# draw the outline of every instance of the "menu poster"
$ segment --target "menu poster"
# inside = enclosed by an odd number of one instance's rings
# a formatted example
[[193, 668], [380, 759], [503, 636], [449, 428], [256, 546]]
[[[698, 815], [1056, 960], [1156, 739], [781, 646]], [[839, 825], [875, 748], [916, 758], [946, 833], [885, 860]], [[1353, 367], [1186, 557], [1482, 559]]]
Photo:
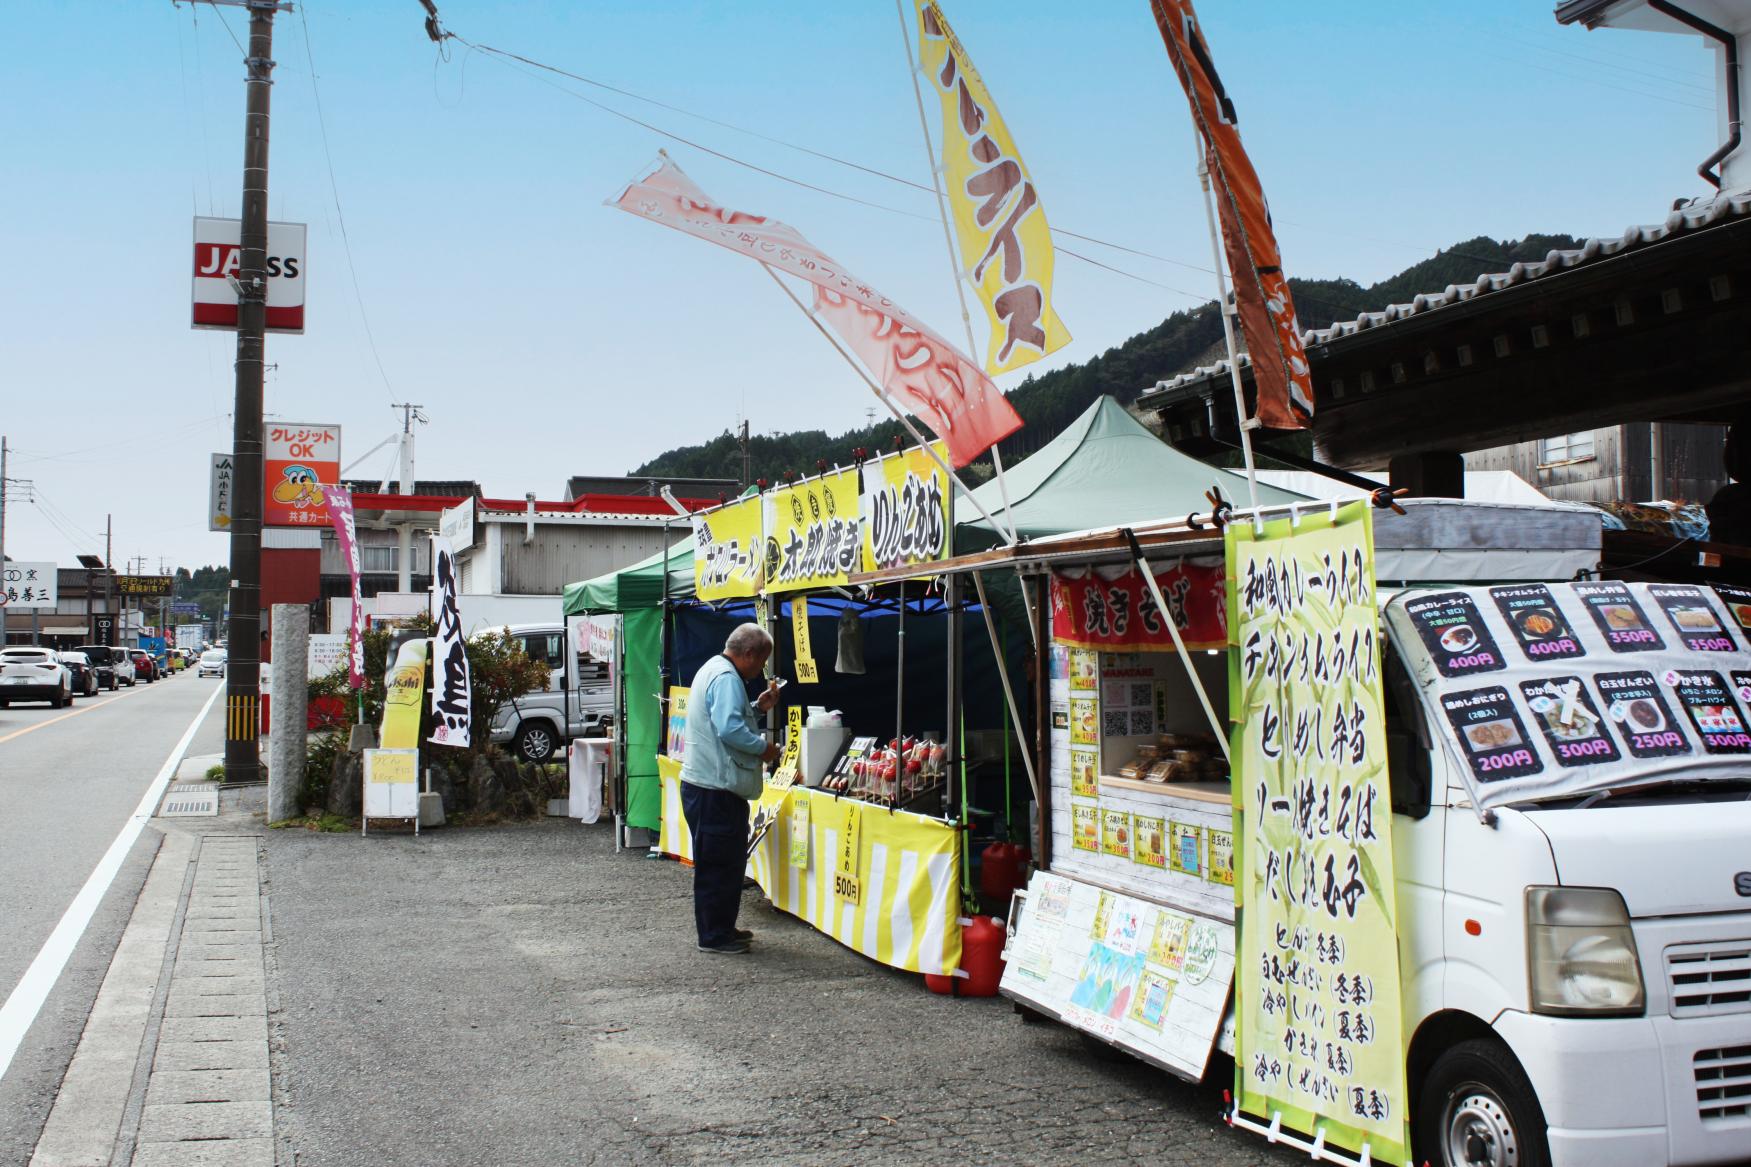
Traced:
[[1608, 717], [1619, 725], [1629, 753], [1637, 759], [1667, 757], [1691, 753], [1691, 747], [1673, 720], [1673, 716], [1651, 673], [1639, 671], [1596, 674], [1594, 681]]
[[1751, 639], [1751, 588], [1728, 584], [1712, 584], [1712, 589], [1738, 625], [1742, 633]]
[[1202, 876], [1202, 843], [1203, 829], [1200, 825], [1169, 821], [1169, 861], [1173, 870], [1192, 876]]
[[1098, 653], [1092, 650], [1082, 649], [1068, 649], [1068, 677], [1071, 690], [1084, 691], [1096, 690], [1098, 681]]
[[1072, 697], [1070, 701], [1070, 734], [1072, 743], [1086, 745], [1098, 745], [1100, 740], [1100, 730], [1097, 698], [1091, 697]]
[[1730, 679], [1735, 693], [1742, 702], [1751, 707], [1751, 672], [1736, 670], [1730, 673]]
[[1232, 886], [1234, 882], [1234, 838], [1232, 832], [1211, 828], [1206, 831], [1207, 849], [1207, 863], [1206, 878], [1212, 882]]
[[1751, 739], [1736, 703], [1720, 673], [1713, 671], [1674, 671], [1667, 672], [1664, 678], [1673, 689], [1679, 701], [1701, 738], [1705, 751], [1711, 754], [1751, 754]]
[[1470, 767], [1479, 781], [1489, 782], [1532, 775], [1543, 770], [1543, 764], [1527, 739], [1525, 729], [1506, 688], [1497, 686], [1443, 695], [1441, 699], [1442, 706], [1466, 750]]
[[1442, 675], [1452, 677], [1505, 669], [1506, 664], [1489, 631], [1485, 626], [1471, 596], [1460, 592], [1440, 594], [1407, 602], [1404, 607]]
[[1663, 641], [1651, 625], [1641, 607], [1623, 584], [1607, 582], [1578, 582], [1572, 585], [1575, 595], [1583, 601], [1610, 648], [1616, 652], [1628, 652], [1658, 650], [1664, 647]]
[[1582, 656], [1584, 651], [1554, 599], [1548, 587], [1542, 584], [1490, 588], [1490, 593], [1527, 657], [1534, 662]]
[[1100, 849], [1103, 854], [1130, 860], [1132, 854], [1131, 817], [1129, 811], [1101, 808], [1101, 841]]
[[1135, 863], [1165, 870], [1168, 866], [1166, 821], [1161, 817], [1133, 816], [1133, 826], [1135, 834], [1135, 845], [1132, 856]]
[[1098, 753], [1095, 749], [1073, 748], [1070, 752], [1070, 764], [1071, 794], [1076, 797], [1098, 798], [1100, 791], [1098, 776]]
[[1559, 764], [1564, 767], [1616, 762], [1622, 757], [1605, 724], [1577, 676], [1521, 681], [1521, 692]]
[[1075, 850], [1100, 853], [1100, 832], [1099, 809], [1096, 805], [1073, 804], [1071, 808], [1071, 825], [1072, 845]]
[[1724, 627], [1699, 587], [1690, 585], [1650, 584], [1647, 593], [1664, 611], [1685, 647], [1696, 652], [1734, 652], [1739, 649], [1733, 637]]

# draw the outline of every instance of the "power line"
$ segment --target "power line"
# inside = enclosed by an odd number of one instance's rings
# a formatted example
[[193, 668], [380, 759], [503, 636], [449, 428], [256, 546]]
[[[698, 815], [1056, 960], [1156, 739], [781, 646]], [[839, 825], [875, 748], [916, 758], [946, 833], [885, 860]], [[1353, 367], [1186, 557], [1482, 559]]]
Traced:
[[311, 84], [332, 195], [350, 277], [360, 315], [361, 323], [372, 357], [385, 387], [393, 394], [394, 390], [386, 373], [369, 321], [362, 294], [339, 195], [318, 81], [306, 15], [307, 3], [298, 7]]

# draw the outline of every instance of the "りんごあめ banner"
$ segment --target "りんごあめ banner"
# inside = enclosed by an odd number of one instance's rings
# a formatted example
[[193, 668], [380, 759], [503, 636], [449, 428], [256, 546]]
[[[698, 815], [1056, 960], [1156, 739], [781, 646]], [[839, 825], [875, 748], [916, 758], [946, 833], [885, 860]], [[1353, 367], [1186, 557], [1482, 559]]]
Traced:
[[[1117, 652], [1174, 651], [1174, 640], [1143, 577], [1132, 565], [1116, 571], [1089, 568], [1053, 573], [1050, 584], [1053, 641], [1076, 648]], [[1157, 582], [1188, 649], [1219, 649], [1227, 646], [1225, 582], [1221, 563], [1187, 560], [1156, 572]]]
[[941, 159], [962, 267], [970, 276], [988, 313], [990, 336], [985, 368], [995, 374], [1037, 361], [1072, 339], [1051, 305], [1054, 249], [1043, 205], [998, 108], [936, 0], [916, 0], [921, 71], [940, 100], [942, 119]]
[[950, 556], [953, 511], [951, 482], [942, 466], [922, 447], [915, 447], [864, 465], [863, 526], [863, 570], [868, 571], [939, 561]]
[[1231, 523], [1225, 530], [1229, 580], [1230, 678], [1236, 836], [1241, 861], [1235, 882], [1238, 922], [1235, 1060], [1239, 1108], [1265, 1122], [1280, 1113], [1283, 1126], [1310, 1134], [1323, 1129], [1327, 1143], [1359, 1153], [1366, 1145], [1374, 1162], [1403, 1163], [1409, 1154], [1408, 1099], [1403, 1058], [1390, 803], [1370, 509], [1359, 500], [1328, 514], [1264, 523]]
[[833, 329], [866, 367], [885, 394], [900, 407], [913, 413], [944, 441], [955, 466], [964, 466], [1023, 424], [1019, 416], [985, 373], [934, 331], [780, 221], [725, 208], [715, 203], [665, 155], [657, 166], [609, 202], [612, 206], [753, 258], [773, 272], [802, 279], [814, 286], [814, 317]]
[[762, 589], [764, 556], [763, 519], [764, 503], [762, 497], [754, 496], [694, 515], [693, 519], [695, 588], [698, 599], [707, 600], [752, 597]]
[[860, 564], [859, 499], [859, 474], [854, 468], [774, 489], [766, 495], [769, 578], [765, 581], [768, 593], [844, 584]]
[[1257, 385], [1257, 415], [1264, 425], [1274, 428], [1303, 428], [1312, 420], [1313, 398], [1309, 367], [1291, 295], [1260, 180], [1240, 140], [1234, 104], [1225, 91], [1189, 0], [1150, 0], [1164, 44], [1190, 104], [1193, 118], [1206, 146], [1205, 159], [1215, 191], [1224, 248]]

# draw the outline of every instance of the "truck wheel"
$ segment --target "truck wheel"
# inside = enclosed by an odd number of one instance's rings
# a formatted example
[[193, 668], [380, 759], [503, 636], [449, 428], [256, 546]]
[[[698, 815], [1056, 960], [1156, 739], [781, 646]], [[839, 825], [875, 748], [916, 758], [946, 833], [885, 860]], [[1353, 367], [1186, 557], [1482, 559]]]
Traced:
[[514, 740], [515, 751], [524, 761], [533, 764], [540, 764], [551, 760], [555, 752], [556, 744], [555, 734], [547, 723], [539, 721], [529, 721], [520, 725]]
[[1416, 1114], [1416, 1159], [1442, 1167], [1549, 1167], [1545, 1118], [1529, 1080], [1512, 1055], [1496, 1041], [1476, 1039], [1459, 1043], [1438, 1058], [1424, 1082]]

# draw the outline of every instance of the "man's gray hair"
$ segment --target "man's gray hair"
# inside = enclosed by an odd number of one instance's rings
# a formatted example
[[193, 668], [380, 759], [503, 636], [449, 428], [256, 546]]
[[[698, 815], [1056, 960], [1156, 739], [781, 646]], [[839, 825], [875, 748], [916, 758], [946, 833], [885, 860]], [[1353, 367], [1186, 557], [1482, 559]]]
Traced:
[[734, 629], [725, 642], [724, 651], [727, 655], [746, 658], [761, 655], [769, 655], [773, 646], [772, 636], [758, 624], [744, 623]]

